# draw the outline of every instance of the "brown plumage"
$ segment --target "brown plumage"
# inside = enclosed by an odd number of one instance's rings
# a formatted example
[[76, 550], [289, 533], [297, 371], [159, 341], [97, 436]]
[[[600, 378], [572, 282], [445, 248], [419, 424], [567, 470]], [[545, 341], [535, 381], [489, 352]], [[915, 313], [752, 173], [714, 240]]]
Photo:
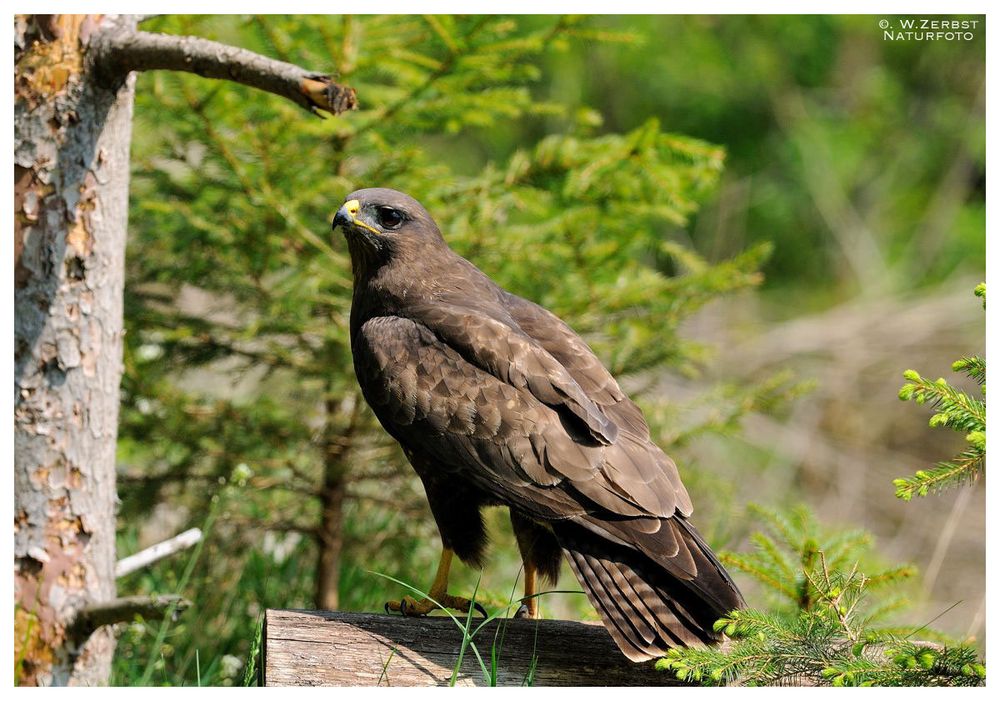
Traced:
[[445, 547], [471, 565], [482, 566], [487, 537], [480, 514], [482, 506], [506, 505], [526, 568], [555, 580], [563, 553], [622, 652], [635, 662], [661, 656], [671, 647], [718, 641], [711, 624], [726, 612], [745, 605], [737, 587], [688, 519], [693, 507], [673, 461], [652, 442], [643, 415], [585, 343], [565, 323], [546, 310], [499, 287], [473, 265], [449, 249], [429, 213], [414, 199], [389, 189], [367, 189], [350, 194], [333, 224], [343, 226], [354, 268], [351, 338], [356, 375], [365, 397], [383, 426], [400, 443], [422, 481]]

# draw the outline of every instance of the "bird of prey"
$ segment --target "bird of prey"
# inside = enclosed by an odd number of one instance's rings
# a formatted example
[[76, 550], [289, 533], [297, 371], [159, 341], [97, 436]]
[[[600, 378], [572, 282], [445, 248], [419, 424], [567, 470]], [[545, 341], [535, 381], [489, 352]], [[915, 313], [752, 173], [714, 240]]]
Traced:
[[422, 482], [442, 540], [443, 553], [427, 599], [388, 602], [387, 608], [408, 615], [425, 615], [437, 605], [468, 612], [471, 602], [446, 591], [453, 554], [471, 566], [482, 567], [487, 539], [480, 510], [487, 506], [506, 505], [524, 566], [525, 614], [536, 617], [538, 578], [555, 581], [564, 555], [614, 640], [626, 656], [635, 662], [663, 656], [669, 648], [718, 642], [712, 623], [729, 611], [746, 605], [737, 587], [689, 519], [693, 507], [674, 462], [652, 441], [642, 413], [586, 344], [569, 326], [544, 308], [504, 290], [447, 245], [432, 217], [418, 201], [393, 189], [371, 188], [350, 193], [332, 223], [343, 228], [352, 261], [354, 284], [350, 328], [354, 367], [362, 392], [383, 427], [401, 446]]

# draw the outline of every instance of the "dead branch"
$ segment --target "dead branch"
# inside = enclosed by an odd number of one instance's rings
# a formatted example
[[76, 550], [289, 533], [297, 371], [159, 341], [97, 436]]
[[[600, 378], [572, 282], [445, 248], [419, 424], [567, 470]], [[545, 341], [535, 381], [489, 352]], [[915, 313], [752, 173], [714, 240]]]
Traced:
[[137, 570], [148, 566], [166, 557], [193, 546], [201, 540], [203, 534], [199, 528], [193, 528], [179, 534], [174, 537], [133, 554], [116, 562], [115, 573], [116, 578], [120, 578]]
[[82, 639], [101, 626], [132, 621], [138, 616], [146, 620], [159, 620], [168, 615], [175, 617], [192, 604], [178, 595], [160, 595], [158, 596], [134, 596], [118, 598], [108, 601], [95, 603], [81, 610], [77, 615], [70, 627], [74, 638]]
[[207, 78], [232, 81], [281, 96], [314, 113], [323, 110], [336, 115], [358, 107], [355, 89], [334, 82], [330, 75], [310, 71], [296, 65], [275, 60], [250, 51], [197, 37], [169, 35], [138, 31], [134, 32], [105, 32], [94, 39], [90, 58], [94, 63], [96, 74], [106, 81], [120, 80], [131, 71], [170, 70], [189, 72]]

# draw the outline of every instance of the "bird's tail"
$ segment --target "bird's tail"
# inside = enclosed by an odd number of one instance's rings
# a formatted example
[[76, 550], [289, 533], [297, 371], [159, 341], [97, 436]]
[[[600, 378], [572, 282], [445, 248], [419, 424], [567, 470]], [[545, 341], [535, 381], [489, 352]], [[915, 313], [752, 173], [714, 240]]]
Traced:
[[684, 533], [683, 545], [690, 551], [698, 570], [680, 577], [637, 551], [608, 543], [596, 543], [591, 539], [563, 540], [564, 550], [573, 570], [615, 642], [630, 661], [639, 662], [664, 656], [670, 648], [697, 646], [719, 642], [722, 636], [713, 630], [713, 623], [730, 610], [744, 606], [745, 602], [718, 560], [696, 532], [685, 524], [675, 530]]

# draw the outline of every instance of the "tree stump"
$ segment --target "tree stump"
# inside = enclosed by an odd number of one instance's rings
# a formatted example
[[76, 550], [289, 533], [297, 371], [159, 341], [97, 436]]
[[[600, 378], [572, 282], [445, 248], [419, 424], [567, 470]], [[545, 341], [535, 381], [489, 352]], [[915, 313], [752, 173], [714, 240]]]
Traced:
[[[457, 624], [447, 616], [412, 618], [376, 614], [299, 610], [266, 610], [260, 666], [264, 686], [449, 686], [462, 646], [462, 633]], [[669, 674], [655, 670], [652, 662], [637, 664], [625, 659], [601, 624], [554, 620], [497, 619], [484, 626], [473, 638], [487, 670], [491, 670], [494, 649], [496, 659], [494, 677], [497, 686], [675, 686], [680, 683]], [[487, 686], [491, 684], [470, 645], [466, 648], [454, 683], [458, 686]], [[473, 631], [483, 619], [473, 617]]]

